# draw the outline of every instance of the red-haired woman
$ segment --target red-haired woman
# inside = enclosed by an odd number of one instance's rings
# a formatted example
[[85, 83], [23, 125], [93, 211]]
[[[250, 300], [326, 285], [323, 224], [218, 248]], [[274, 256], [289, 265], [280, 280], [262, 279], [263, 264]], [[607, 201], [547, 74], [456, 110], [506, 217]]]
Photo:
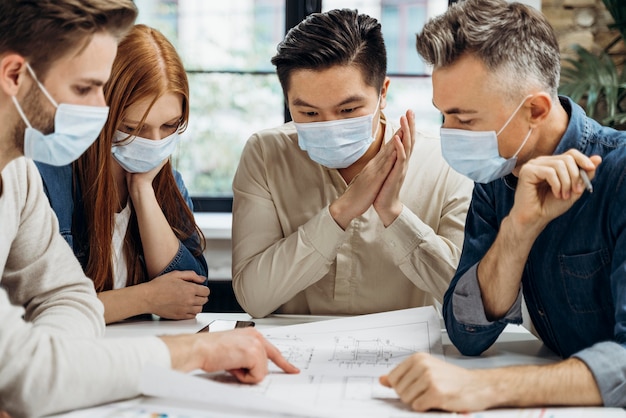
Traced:
[[106, 100], [110, 107], [109, 118], [97, 141], [72, 165], [57, 167], [38, 163], [48, 197], [59, 219], [60, 231], [74, 251], [87, 275], [91, 277], [105, 309], [105, 321], [110, 323], [141, 314], [149, 313], [172, 319], [192, 319], [208, 300], [209, 290], [206, 286], [207, 265], [203, 256], [204, 238], [193, 217], [191, 201], [180, 174], [171, 167], [170, 158], [182, 131], [186, 128], [189, 114], [189, 94], [188, 81], [181, 60], [171, 43], [159, 32], [144, 25], [136, 25], [119, 46], [110, 79], [104, 89]]

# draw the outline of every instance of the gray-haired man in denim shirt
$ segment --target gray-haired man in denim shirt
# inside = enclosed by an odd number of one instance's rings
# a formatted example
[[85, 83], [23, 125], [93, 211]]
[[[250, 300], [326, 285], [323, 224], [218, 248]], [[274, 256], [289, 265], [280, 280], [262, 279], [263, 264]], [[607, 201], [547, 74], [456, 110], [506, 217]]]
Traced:
[[559, 47], [552, 29], [541, 13], [524, 5], [497, 0], [468, 0], [451, 6], [445, 14], [428, 22], [417, 38], [417, 52], [433, 65], [433, 103], [446, 117], [441, 132], [442, 152], [451, 166], [477, 182], [467, 219], [463, 251], [458, 269], [444, 300], [444, 316], [450, 339], [464, 355], [478, 355], [489, 347], [508, 323], [522, 323], [522, 294], [535, 328], [542, 341], [565, 360], [546, 366], [529, 366], [469, 371], [418, 353], [381, 378], [381, 382], [396, 389], [402, 400], [417, 410], [440, 409], [456, 411], [470, 411], [502, 406], [578, 405], [626, 406], [626, 185], [626, 133], [603, 127], [586, 116], [580, 107], [567, 98], [557, 96], [560, 67]]

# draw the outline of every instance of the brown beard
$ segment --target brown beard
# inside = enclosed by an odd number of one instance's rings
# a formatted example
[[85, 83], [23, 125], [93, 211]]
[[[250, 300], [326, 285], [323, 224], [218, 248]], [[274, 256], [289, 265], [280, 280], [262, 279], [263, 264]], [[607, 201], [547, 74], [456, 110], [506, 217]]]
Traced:
[[[50, 102], [40, 90], [40, 88], [34, 83], [29, 89], [21, 105], [23, 111], [30, 123], [32, 127], [40, 131], [45, 135], [54, 132], [54, 124], [55, 110], [49, 112], [50, 106], [44, 106], [43, 101]], [[23, 154], [24, 146], [24, 138], [26, 127], [26, 123], [21, 118], [13, 129], [14, 146]]]

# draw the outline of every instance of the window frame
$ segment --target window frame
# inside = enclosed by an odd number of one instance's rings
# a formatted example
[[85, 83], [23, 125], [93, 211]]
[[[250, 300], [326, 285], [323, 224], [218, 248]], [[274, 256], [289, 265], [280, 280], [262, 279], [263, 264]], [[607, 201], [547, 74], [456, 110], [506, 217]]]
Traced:
[[[285, 0], [285, 34], [293, 27], [306, 18], [309, 14], [322, 12], [322, 0]], [[228, 212], [232, 212], [233, 200], [232, 196], [192, 196], [191, 197], [194, 208], [194, 212], [210, 212], [215, 213]], [[275, 74], [275, 71], [228, 71], [228, 73], [236, 74], [257, 75], [264, 75]], [[418, 77], [430, 78], [430, 74], [404, 74], [388, 73], [388, 77], [403, 77], [420, 78]], [[200, 74], [223, 73], [225, 71], [207, 70], [187, 70], [191, 74]], [[284, 121], [287, 122], [291, 121], [291, 116], [286, 102], [284, 104]], [[448, 0], [448, 6], [459, 1], [457, 0]]]
[[[285, 33], [306, 18], [309, 14], [321, 12], [322, 4], [322, 0], [285, 0]], [[232, 196], [191, 196], [194, 212], [210, 212], [214, 213], [227, 212], [232, 212], [233, 199]], [[235, 74], [258, 75], [264, 75], [275, 74], [275, 71], [230, 71], [229, 73]], [[200, 74], [223, 73], [225, 71], [212, 71], [194, 70], [187, 73]], [[284, 121], [288, 123], [291, 119], [287, 104], [284, 102]]]

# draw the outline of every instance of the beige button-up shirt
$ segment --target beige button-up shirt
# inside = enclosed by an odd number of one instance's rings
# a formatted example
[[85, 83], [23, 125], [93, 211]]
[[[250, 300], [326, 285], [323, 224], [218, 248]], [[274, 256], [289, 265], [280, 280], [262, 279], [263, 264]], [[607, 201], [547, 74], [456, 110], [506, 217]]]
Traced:
[[[251, 316], [262, 317], [274, 312], [298, 314], [364, 314], [433, 304], [435, 300], [441, 301], [459, 261], [463, 239], [464, 224], [473, 186], [471, 181], [451, 169], [442, 157], [438, 138], [418, 133], [400, 195], [404, 208], [396, 220], [385, 229], [373, 207], [354, 220], [344, 232], [329, 214], [329, 205], [344, 193], [348, 186], [338, 170], [324, 167], [314, 162], [299, 148], [295, 126], [288, 123], [277, 128], [262, 131], [252, 136], [245, 146], [233, 184], [233, 288], [239, 303]], [[382, 119], [386, 141], [390, 140], [398, 127]]]

